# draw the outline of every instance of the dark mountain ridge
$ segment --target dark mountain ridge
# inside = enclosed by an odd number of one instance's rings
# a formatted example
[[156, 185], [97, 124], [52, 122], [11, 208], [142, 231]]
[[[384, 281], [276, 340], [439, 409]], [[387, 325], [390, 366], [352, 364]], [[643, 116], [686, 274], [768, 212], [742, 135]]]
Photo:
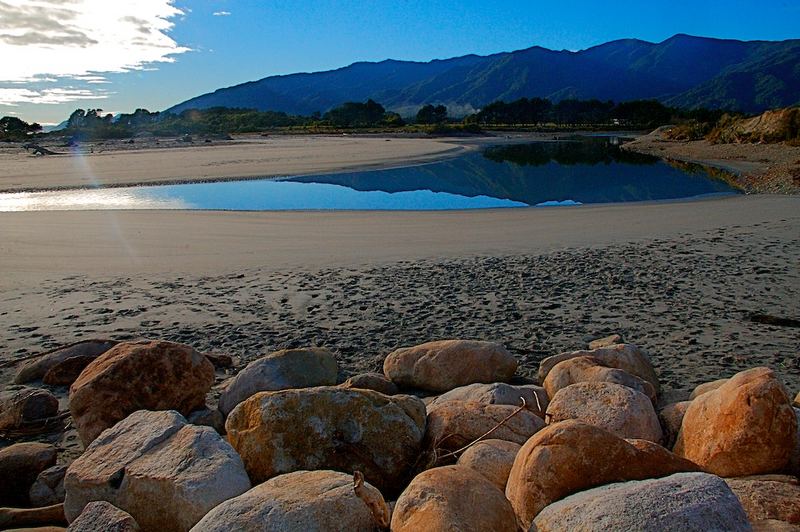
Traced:
[[425, 62], [386, 60], [379, 62], [358, 62], [335, 70], [274, 76], [221, 89], [193, 98], [168, 109], [171, 113], [193, 108], [240, 107], [307, 115], [317, 111], [323, 112], [346, 101], [363, 101], [371, 97], [387, 108], [409, 116], [426, 103], [447, 105], [451, 115], [466, 114], [496, 100], [510, 101], [523, 97], [544, 97], [556, 101], [568, 98], [614, 100], [656, 99], [677, 107], [731, 108], [747, 112], [759, 112], [769, 108], [800, 104], [800, 39], [781, 41], [743, 41], [698, 37], [679, 34], [659, 43], [630, 39], [616, 40], [576, 52], [551, 50], [537, 46], [485, 56], [471, 55]]

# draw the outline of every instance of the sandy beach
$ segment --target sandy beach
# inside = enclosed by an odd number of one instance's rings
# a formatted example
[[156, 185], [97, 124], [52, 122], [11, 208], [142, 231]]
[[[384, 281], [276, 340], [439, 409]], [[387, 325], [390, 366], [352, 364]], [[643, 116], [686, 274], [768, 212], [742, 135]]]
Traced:
[[404, 138], [303, 135], [299, 136], [280, 135], [267, 137], [245, 136], [233, 141], [214, 141], [207, 144], [199, 139], [194, 143], [184, 143], [171, 139], [159, 141], [137, 139], [134, 145], [119, 140], [85, 144], [76, 149], [51, 145], [46, 146], [60, 155], [35, 156], [15, 145], [0, 148], [0, 163], [3, 169], [0, 179], [0, 192], [6, 192], [106, 186], [123, 186], [187, 182], [216, 181], [229, 179], [325, 173], [356, 169], [371, 169], [422, 163], [457, 155], [468, 149], [459, 139]]
[[[758, 324], [748, 319], [753, 312], [794, 319], [800, 316], [800, 196], [743, 196], [707, 201], [460, 212], [295, 212], [273, 213], [195, 212], [37, 212], [0, 214], [0, 269], [3, 273], [0, 301], [0, 350], [5, 361], [87, 337], [157, 337], [188, 343], [206, 351], [233, 354], [241, 365], [272, 349], [311, 344], [326, 345], [337, 354], [343, 375], [380, 368], [382, 357], [398, 346], [447, 337], [483, 338], [505, 342], [522, 361], [520, 375], [532, 377], [542, 357], [583, 346], [588, 339], [615, 331], [650, 351], [666, 391], [680, 395], [695, 385], [764, 363], [776, 369], [791, 390], [800, 389], [799, 328]], [[14, 368], [5, 368], [1, 378], [8, 383]]]

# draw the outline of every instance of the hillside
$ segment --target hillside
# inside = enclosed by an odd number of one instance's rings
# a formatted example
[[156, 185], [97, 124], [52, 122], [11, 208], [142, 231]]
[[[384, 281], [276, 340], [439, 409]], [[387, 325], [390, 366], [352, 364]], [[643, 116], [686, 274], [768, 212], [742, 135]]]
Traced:
[[750, 112], [800, 103], [800, 40], [772, 41], [743, 41], [676, 35], [660, 43], [629, 39], [614, 41], [577, 52], [550, 50], [538, 47], [487, 56], [469, 55], [450, 59], [419, 62], [388, 60], [376, 63], [361, 62], [331, 71], [274, 76], [218, 90], [187, 100], [167, 110], [172, 112], [218, 106], [251, 108], [307, 115], [317, 111], [323, 112], [345, 101], [361, 101], [372, 98], [393, 111], [409, 115], [425, 103], [446, 104], [452, 115], [465, 114], [499, 99], [508, 101], [523, 97], [545, 97], [555, 101], [570, 98], [613, 100], [655, 99], [679, 107], [727, 108]]

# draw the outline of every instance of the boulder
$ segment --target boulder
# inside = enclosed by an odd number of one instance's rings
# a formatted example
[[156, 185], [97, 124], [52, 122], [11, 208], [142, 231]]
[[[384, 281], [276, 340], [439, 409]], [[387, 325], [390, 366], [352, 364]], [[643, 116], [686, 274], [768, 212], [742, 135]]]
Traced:
[[141, 529], [135, 519], [128, 513], [120, 509], [105, 501], [95, 501], [87, 504], [79, 516], [72, 522], [68, 528], [68, 532], [94, 532], [98, 531], [109, 532], [137, 532]]
[[49, 370], [54, 366], [70, 358], [81, 356], [86, 356], [95, 358], [101, 355], [111, 348], [115, 346], [118, 342], [106, 339], [92, 339], [82, 341], [47, 352], [36, 358], [25, 362], [20, 368], [17, 373], [14, 380], [15, 384], [22, 384], [37, 380], [42, 379]]
[[796, 407], [800, 408], [800, 392], [798, 392], [798, 393], [795, 397], [793, 402], [793, 406]]
[[568, 530], [597, 531], [616, 530], [750, 531], [750, 526], [742, 506], [723, 480], [713, 475], [698, 472], [694, 473], [679, 473], [663, 478], [624, 482], [595, 488], [572, 495], [547, 506], [536, 516], [532, 529], [538, 532], [550, 532]]
[[500, 344], [484, 341], [458, 340], [441, 340], [395, 350], [384, 359], [384, 372], [387, 377], [399, 386], [416, 388], [436, 392], [442, 392], [473, 383], [490, 383], [507, 381], [515, 374], [517, 362], [511, 353]]
[[[428, 409], [427, 428], [425, 439], [425, 447], [438, 455], [459, 449], [484, 435], [497, 426], [489, 437], [521, 444], [546, 425], [544, 421], [530, 411], [509, 405], [487, 404], [463, 401], [446, 401], [431, 405]], [[498, 426], [504, 419], [517, 412], [504, 423]]]
[[690, 401], [704, 394], [717, 389], [724, 384], [730, 379], [724, 378], [713, 381], [704, 383], [697, 386], [694, 389], [691, 393], [689, 399]]
[[259, 392], [332, 385], [336, 384], [338, 366], [332, 353], [324, 348], [308, 348], [306, 349], [289, 349], [277, 351], [250, 363], [234, 377], [225, 382], [219, 401], [219, 409], [226, 416], [241, 402]]
[[15, 429], [39, 422], [54, 416], [58, 413], [58, 399], [47, 390], [25, 386], [11, 385], [0, 391], [0, 431]]
[[800, 532], [800, 526], [777, 520], [768, 519], [766, 520], [762, 520], [751, 522], [753, 532]]
[[520, 522], [525, 529], [529, 527], [535, 516], [546, 506], [571, 494], [608, 483], [663, 477], [679, 472], [698, 471], [697, 466], [651, 442], [640, 440], [627, 441], [604, 429], [575, 420], [570, 420], [547, 426], [527, 441], [517, 454], [508, 479], [506, 495], [514, 508]]
[[214, 381], [214, 367], [201, 353], [188, 346], [166, 341], [121, 342], [97, 358], [84, 370], [70, 388], [69, 405], [73, 420], [83, 444], [87, 445], [103, 431], [137, 410], [175, 410], [185, 415], [205, 406], [205, 397]]
[[663, 443], [665, 447], [672, 449], [674, 445], [681, 427], [684, 415], [692, 401], [682, 401], [667, 405], [659, 411], [658, 415], [660, 420], [664, 435]]
[[251, 486], [242, 462], [232, 447], [211, 428], [191, 425], [176, 411], [137, 411], [99, 435], [69, 467], [64, 482], [66, 494], [64, 506], [68, 521], [74, 521], [90, 501], [106, 501], [130, 514], [144, 530], [187, 531], [209, 511], [220, 503], [247, 491]]
[[504, 383], [494, 383], [488, 384], [476, 383], [470, 385], [458, 387], [435, 398], [428, 403], [429, 407], [438, 403], [455, 400], [477, 402], [483, 404], [490, 404], [511, 405], [516, 407], [521, 406], [521, 398], [525, 400], [526, 408], [543, 419], [548, 403], [548, 398], [544, 389], [536, 385], [512, 385]]
[[215, 409], [204, 408], [199, 410], [194, 411], [187, 416], [187, 420], [190, 424], [202, 426], [207, 426], [212, 428], [220, 434], [225, 434], [224, 424], [225, 420], [223, 415], [219, 410]]
[[425, 430], [425, 406], [418, 398], [405, 395], [387, 396], [371, 390], [341, 388], [336, 386], [285, 390], [273, 392], [261, 392], [240, 403], [225, 420], [228, 439], [241, 456], [252, 481], [258, 483], [281, 474], [299, 470], [331, 469], [349, 473], [362, 471], [367, 480], [382, 490], [397, 490], [403, 486], [419, 455]]
[[339, 386], [346, 388], [352, 388], [367, 389], [388, 395], [394, 395], [399, 393], [399, 390], [395, 384], [381, 373], [366, 373], [353, 376], [349, 378]]
[[65, 497], [64, 482], [64, 477], [66, 472], [67, 466], [63, 465], [57, 465], [46, 469], [39, 474], [31, 486], [29, 492], [29, 499], [32, 506], [39, 507], [50, 506], [56, 504], [63, 503]]
[[538, 372], [539, 382], [544, 382], [551, 369], [558, 363], [571, 358], [590, 356], [600, 360], [609, 367], [623, 370], [651, 383], [658, 394], [659, 388], [658, 378], [647, 353], [634, 344], [618, 344], [601, 348], [563, 353], [546, 358], [541, 361]]
[[29, 505], [28, 495], [30, 488], [40, 473], [55, 464], [57, 457], [56, 448], [52, 445], [41, 443], [19, 443], [0, 449], [0, 499], [0, 506], [14, 507]]
[[744, 477], [725, 479], [728, 485], [740, 501], [751, 522], [770, 519], [782, 521], [796, 525], [800, 525], [800, 486], [796, 477], [775, 475], [763, 477]]
[[514, 532], [516, 528], [515, 516], [512, 508], [499, 489], [480, 474], [469, 468], [458, 466], [444, 466], [427, 470], [416, 476], [399, 497], [393, 511], [391, 526], [392, 532], [483, 531], [505, 531]]
[[367, 483], [363, 486], [370, 491], [369, 496], [378, 508], [371, 509], [369, 503], [355, 494], [353, 476], [329, 470], [298, 471], [277, 476], [232, 499], [225, 501], [208, 513], [191, 531], [198, 532], [226, 532], [234, 530], [245, 532], [272, 531], [278, 532], [339, 530], [356, 531], [371, 531], [383, 528], [387, 524], [389, 509], [379, 492]]
[[605, 337], [593, 340], [588, 344], [588, 349], [592, 350], [604, 347], [606, 347], [623, 343], [622, 335], [616, 333]]
[[697, 463], [705, 470], [723, 477], [742, 476], [779, 471], [789, 463], [792, 452], [797, 442], [797, 419], [785, 389], [770, 369], [761, 367], [747, 370], [737, 374], [718, 388], [697, 397], [687, 409], [674, 449], [675, 453]]
[[653, 403], [657, 401], [655, 389], [651, 383], [623, 370], [609, 367], [598, 358], [588, 356], [571, 358], [558, 363], [549, 372], [543, 384], [548, 396], [552, 398], [560, 390], [570, 385], [582, 382], [607, 382], [626, 386], [648, 396]]
[[565, 387], [558, 391], [552, 399], [547, 409], [548, 423], [555, 423], [569, 419], [576, 419], [606, 429], [622, 438], [646, 439], [657, 443], [662, 440], [663, 434], [657, 415], [649, 398], [643, 394], [628, 387], [617, 384], [604, 382], [582, 382]]
[[457, 461], [457, 465], [471, 468], [482, 475], [504, 492], [513, 462], [521, 446], [517, 443], [496, 439], [488, 439], [481, 441], [464, 451]]
[[77, 379], [80, 374], [96, 357], [84, 355], [69, 358], [54, 365], [46, 372], [42, 379], [42, 383], [53, 386], [69, 386]]

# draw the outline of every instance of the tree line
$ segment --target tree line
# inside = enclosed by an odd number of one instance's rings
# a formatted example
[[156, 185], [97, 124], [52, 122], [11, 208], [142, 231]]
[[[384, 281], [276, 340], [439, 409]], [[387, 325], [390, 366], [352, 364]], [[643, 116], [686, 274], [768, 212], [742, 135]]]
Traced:
[[[704, 123], [716, 123], [725, 112], [703, 109], [688, 111], [667, 107], [655, 100], [643, 100], [615, 103], [611, 101], [566, 99], [555, 103], [543, 98], [522, 98], [511, 102], [499, 101], [492, 102], [476, 113], [460, 118], [451, 118], [445, 105], [426, 104], [412, 117], [404, 118], [371, 99], [364, 102], [346, 102], [324, 113], [316, 112], [306, 116], [288, 114], [284, 112], [222, 107], [185, 110], [179, 113], [157, 112], [139, 109], [132, 113], [113, 116], [100, 109], [77, 109], [70, 115], [65, 129], [59, 133], [80, 140], [107, 138], [129, 138], [139, 134], [160, 136], [201, 135], [221, 135], [257, 132], [279, 128], [317, 129], [334, 128], [349, 129], [368, 128], [391, 129], [413, 124], [426, 127], [425, 131], [446, 131], [448, 127], [478, 130], [483, 127], [527, 127], [534, 126], [579, 127], [583, 126], [652, 128], [674, 122], [691, 120]], [[41, 131], [41, 125], [27, 123], [15, 117], [5, 117], [0, 120], [0, 140], [21, 140]]]

